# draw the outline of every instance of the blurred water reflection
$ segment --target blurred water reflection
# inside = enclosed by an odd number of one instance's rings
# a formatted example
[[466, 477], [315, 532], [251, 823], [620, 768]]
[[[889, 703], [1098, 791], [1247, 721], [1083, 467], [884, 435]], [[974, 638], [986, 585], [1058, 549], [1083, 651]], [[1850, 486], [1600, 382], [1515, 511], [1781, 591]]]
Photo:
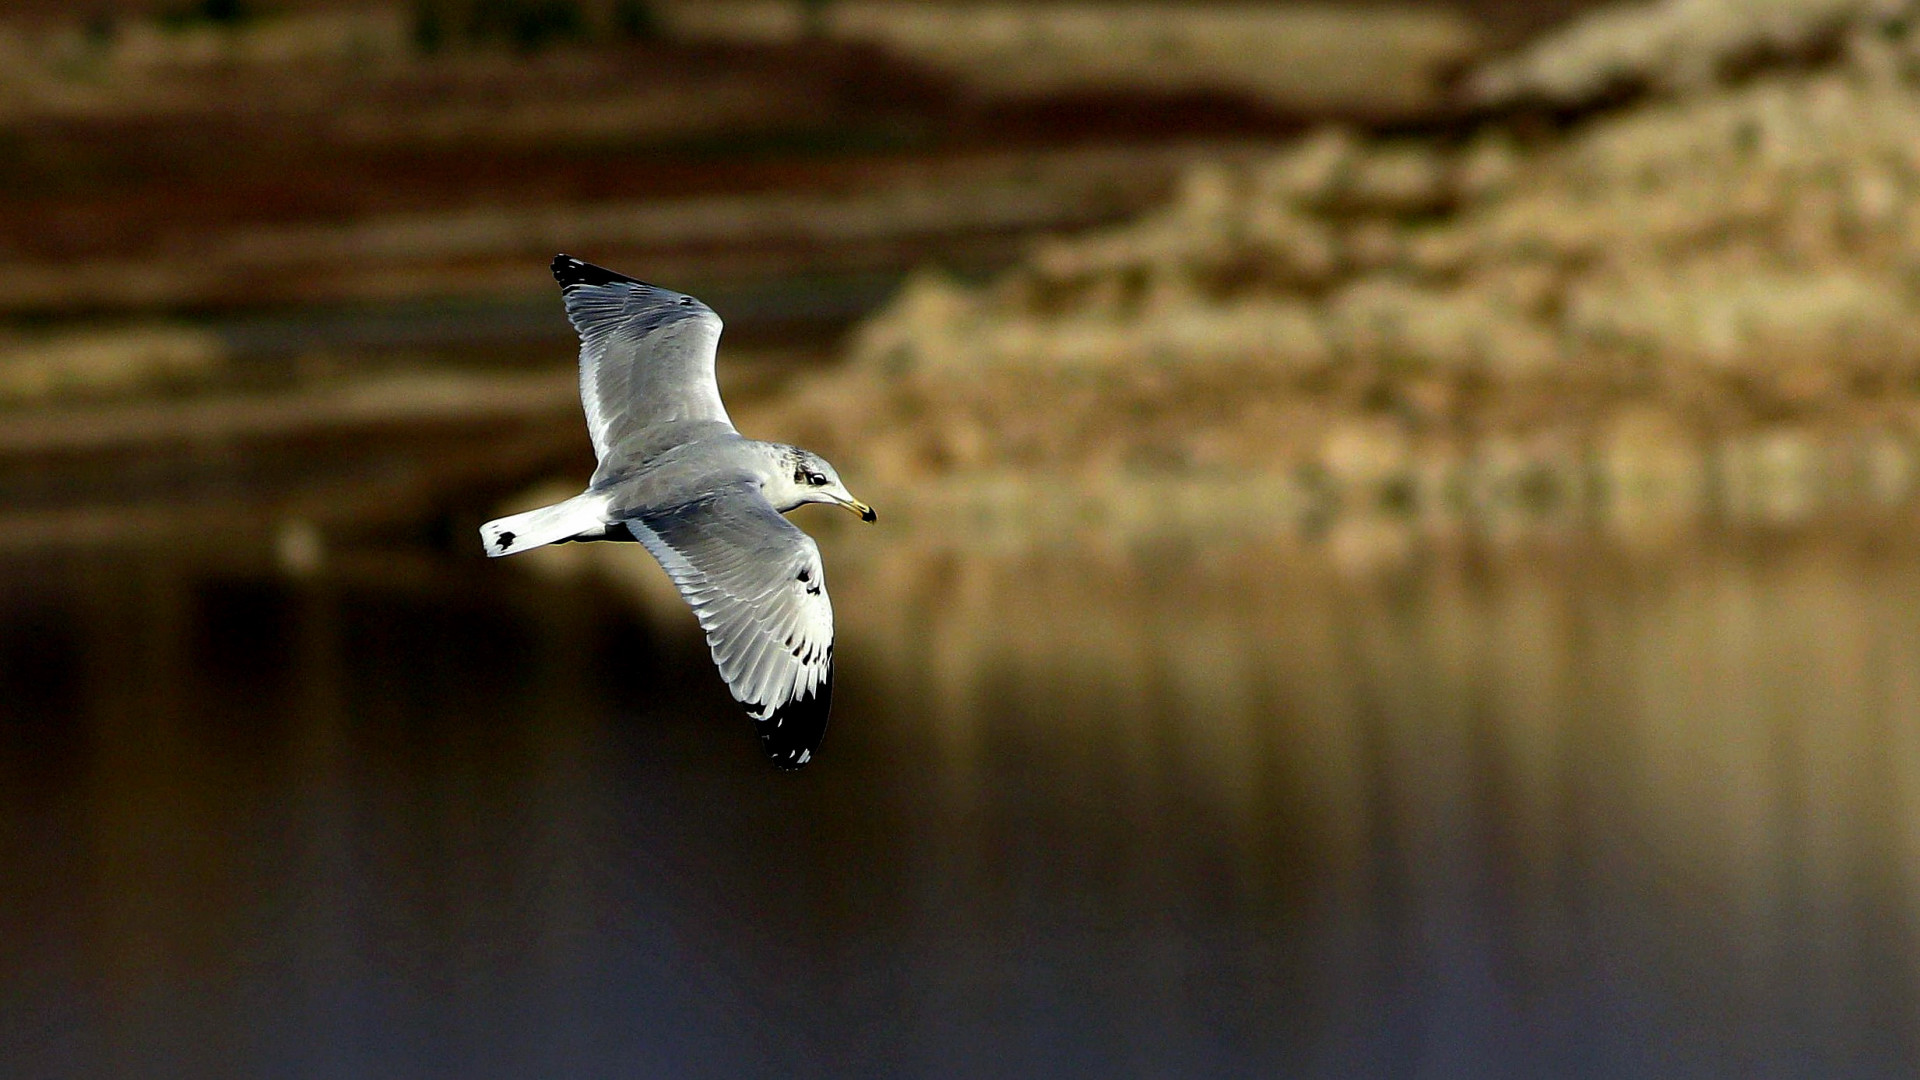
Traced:
[[818, 765], [795, 777], [772, 774], [686, 625], [655, 628], [590, 587], [538, 582], [462, 562], [397, 572], [375, 560], [292, 585], [153, 559], [16, 566], [0, 595], [0, 1045], [11, 1075], [678, 1075], [1899, 1076], [1920, 1052], [1920, 556], [1911, 542], [1836, 536], [1792, 542], [1726, 540], [1632, 558], [1575, 544], [1501, 558], [1439, 557], [1372, 575], [1245, 545], [992, 559], [839, 546], [834, 596], [847, 628], [836, 723]]

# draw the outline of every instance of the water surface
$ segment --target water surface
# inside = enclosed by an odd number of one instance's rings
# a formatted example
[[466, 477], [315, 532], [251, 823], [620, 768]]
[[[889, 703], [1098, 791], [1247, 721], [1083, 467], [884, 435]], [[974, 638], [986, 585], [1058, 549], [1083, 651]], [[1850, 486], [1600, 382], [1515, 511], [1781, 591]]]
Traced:
[[0, 589], [0, 1049], [12, 1076], [1908, 1076], [1920, 1051], [1920, 546], [1895, 538], [1708, 539], [1651, 554], [1580, 544], [1414, 559], [1392, 570], [1343, 572], [1334, 561], [1243, 546], [989, 558], [839, 545], [827, 538], [844, 633], [834, 723], [818, 763], [796, 776], [773, 773], [704, 658], [690, 618], [642, 618], [609, 586], [536, 580], [489, 563], [368, 555], [300, 581], [153, 556], [16, 563]]

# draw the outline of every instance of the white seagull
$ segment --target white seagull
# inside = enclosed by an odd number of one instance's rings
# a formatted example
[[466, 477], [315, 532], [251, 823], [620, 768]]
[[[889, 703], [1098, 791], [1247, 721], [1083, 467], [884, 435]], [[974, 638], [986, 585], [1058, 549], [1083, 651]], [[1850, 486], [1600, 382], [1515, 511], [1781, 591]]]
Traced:
[[702, 625], [719, 673], [756, 722], [763, 746], [774, 766], [794, 770], [809, 763], [825, 732], [832, 689], [833, 622], [819, 551], [813, 540], [781, 515], [807, 502], [837, 503], [872, 523], [875, 510], [851, 496], [829, 463], [802, 448], [744, 438], [731, 423], [718, 392], [714, 360], [723, 322], [705, 303], [561, 254], [551, 262], [570, 321], [580, 335], [580, 390], [598, 465], [585, 492], [558, 504], [490, 521], [480, 529], [488, 556], [505, 556], [551, 543], [637, 540], [659, 561]]

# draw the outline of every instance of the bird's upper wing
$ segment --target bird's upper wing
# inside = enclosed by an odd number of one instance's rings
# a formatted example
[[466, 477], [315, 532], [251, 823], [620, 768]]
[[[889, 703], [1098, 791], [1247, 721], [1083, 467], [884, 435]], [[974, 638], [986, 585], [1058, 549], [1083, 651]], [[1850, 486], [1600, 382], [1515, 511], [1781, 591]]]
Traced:
[[555, 257], [551, 269], [562, 287], [566, 313], [581, 337], [580, 368], [581, 395], [596, 456], [603, 462], [651, 425], [683, 420], [715, 421], [731, 426], [716, 384], [714, 362], [723, 322], [712, 310], [695, 298], [649, 285], [563, 254]]
[[697, 616], [724, 681], [755, 718], [765, 750], [776, 765], [795, 769], [809, 761], [825, 732], [832, 686], [833, 621], [818, 548], [812, 539], [777, 512], [752, 483], [740, 482], [680, 505], [626, 521], [631, 533], [654, 554]]

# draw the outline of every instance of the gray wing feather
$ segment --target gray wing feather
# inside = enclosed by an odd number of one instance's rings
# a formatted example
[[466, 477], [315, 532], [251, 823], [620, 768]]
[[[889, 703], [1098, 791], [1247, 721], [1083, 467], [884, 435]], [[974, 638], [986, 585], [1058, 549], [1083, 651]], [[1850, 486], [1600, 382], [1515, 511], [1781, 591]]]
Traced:
[[603, 461], [650, 426], [684, 420], [715, 421], [732, 427], [718, 391], [713, 364], [723, 323], [711, 309], [692, 297], [624, 278], [600, 283], [573, 283], [562, 286], [567, 316], [581, 337], [580, 376], [582, 400], [595, 453]]
[[831, 678], [833, 623], [819, 551], [814, 541], [773, 509], [755, 485], [739, 483], [674, 508], [647, 512], [627, 522], [629, 529], [659, 560], [703, 627], [716, 665], [734, 695], [761, 722], [777, 718], [786, 706], [823, 693]]

